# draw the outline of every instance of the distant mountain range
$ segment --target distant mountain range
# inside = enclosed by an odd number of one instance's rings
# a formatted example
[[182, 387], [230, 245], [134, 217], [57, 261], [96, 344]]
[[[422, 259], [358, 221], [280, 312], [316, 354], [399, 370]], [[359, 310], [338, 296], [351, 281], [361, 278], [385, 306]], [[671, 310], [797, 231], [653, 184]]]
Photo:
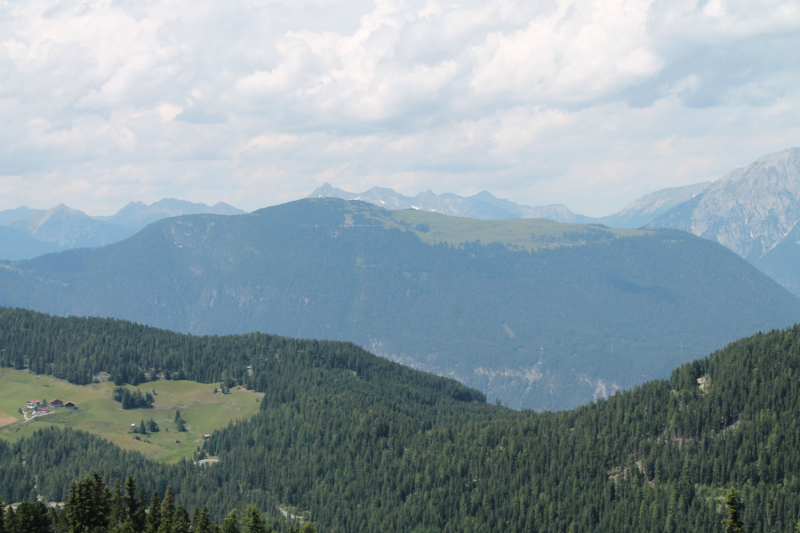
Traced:
[[726, 248], [682, 231], [613, 229], [535, 219], [476, 220], [417, 210], [391, 211], [363, 202], [324, 198], [297, 201], [238, 216], [188, 215], [154, 222], [131, 238], [100, 248], [71, 250], [26, 261], [5, 262], [0, 269], [0, 305], [27, 308], [59, 315], [116, 317], [182, 332], [218, 334], [260, 331], [298, 337], [353, 341], [373, 352], [414, 367], [459, 379], [514, 407], [564, 409], [667, 374], [675, 365], [697, 358], [746, 334], [788, 326], [800, 320], [800, 300]]
[[224, 215], [241, 214], [245, 212], [224, 203], [218, 203], [213, 206], [174, 199], [164, 199], [149, 206], [141, 202], [131, 202], [114, 215], [103, 217], [92, 217], [81, 211], [71, 209], [63, 204], [48, 210], [37, 210], [24, 207], [0, 211], [0, 259], [15, 260], [26, 259], [47, 253], [82, 247], [97, 247], [117, 242], [131, 236], [150, 223], [166, 218], [188, 214], [210, 213]]
[[716, 181], [666, 189], [643, 196], [616, 213], [605, 217], [594, 218], [574, 213], [561, 204], [532, 207], [497, 198], [486, 191], [467, 197], [448, 194], [437, 195], [430, 191], [409, 198], [391, 190], [376, 187], [362, 193], [350, 193], [326, 184], [312, 192], [308, 197], [333, 197], [353, 200], [358, 199], [391, 209], [415, 209], [479, 219], [534, 218], [583, 224], [600, 224], [617, 228], [667, 228], [680, 229], [724, 245], [749, 261], [795, 294], [800, 295], [800, 148], [792, 148], [763, 157], [750, 165], [735, 170]]
[[307, 198], [321, 198], [328, 197], [364, 201], [392, 210], [412, 209], [439, 213], [460, 217], [491, 220], [521, 218], [542, 218], [558, 222], [588, 224], [602, 224], [611, 227], [631, 229], [642, 227], [663, 213], [701, 193], [710, 186], [710, 181], [686, 186], [668, 188], [641, 197], [618, 212], [608, 216], [596, 218], [574, 213], [561, 203], [534, 207], [517, 204], [509, 200], [497, 198], [488, 191], [483, 191], [470, 197], [463, 197], [450, 193], [438, 195], [429, 190], [413, 197], [405, 196], [389, 188], [374, 187], [362, 193], [352, 193], [333, 187], [327, 183], [313, 191]]

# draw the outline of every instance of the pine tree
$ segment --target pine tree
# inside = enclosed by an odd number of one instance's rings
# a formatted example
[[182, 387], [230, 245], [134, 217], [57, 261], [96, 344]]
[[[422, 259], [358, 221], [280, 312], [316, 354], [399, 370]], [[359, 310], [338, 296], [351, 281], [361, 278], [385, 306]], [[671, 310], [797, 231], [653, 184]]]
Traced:
[[147, 429], [143, 420], [143, 418], [140, 423], [139, 430], [139, 432], [143, 435], [147, 435]]
[[147, 515], [146, 511], [147, 505], [146, 495], [144, 490], [140, 489], [136, 506], [136, 513], [130, 517], [135, 530], [139, 533], [146, 531], [147, 525]]
[[180, 505], [176, 507], [173, 517], [171, 533], [190, 533], [190, 522], [188, 513], [184, 506]]
[[85, 527], [83, 516], [84, 507], [82, 505], [78, 483], [73, 479], [69, 488], [69, 495], [62, 512], [65, 513], [71, 531], [82, 531]]
[[743, 524], [739, 519], [738, 512], [738, 506], [735, 489], [730, 489], [726, 498], [726, 505], [728, 509], [729, 517], [721, 522], [726, 526], [725, 533], [744, 533]]
[[181, 412], [178, 410], [176, 410], [174, 421], [176, 424], [182, 418], [181, 416]]
[[161, 502], [158, 491], [154, 491], [152, 496], [151, 503], [147, 517], [147, 533], [158, 533], [161, 523]]
[[238, 514], [236, 509], [234, 507], [227, 516], [224, 521], [222, 527], [222, 533], [240, 533]]
[[192, 529], [192, 533], [218, 533], [219, 529], [217, 527], [211, 520], [209, 511], [205, 505], [202, 510], [197, 515]]
[[18, 530], [16, 518], [16, 514], [13, 508], [9, 506], [7, 509], [7, 513], [5, 519], [5, 525], [7, 533], [14, 533]]
[[173, 489], [170, 485], [167, 489], [164, 499], [161, 505], [161, 523], [158, 530], [158, 533], [171, 533], [173, 526], [173, 519], [175, 514], [174, 495]]
[[109, 523], [109, 531], [118, 531], [122, 524], [126, 522], [126, 514], [124, 506], [124, 499], [122, 493], [121, 483], [119, 479], [117, 479], [111, 492]]
[[254, 505], [249, 505], [245, 511], [244, 524], [246, 533], [267, 533], [267, 531], [260, 510]]
[[129, 521], [134, 525], [138, 525], [136, 522], [140, 514], [138, 507], [138, 503], [136, 499], [136, 485], [133, 477], [129, 476], [126, 481], [125, 486], [125, 495], [123, 499], [123, 504], [126, 510], [124, 521]]

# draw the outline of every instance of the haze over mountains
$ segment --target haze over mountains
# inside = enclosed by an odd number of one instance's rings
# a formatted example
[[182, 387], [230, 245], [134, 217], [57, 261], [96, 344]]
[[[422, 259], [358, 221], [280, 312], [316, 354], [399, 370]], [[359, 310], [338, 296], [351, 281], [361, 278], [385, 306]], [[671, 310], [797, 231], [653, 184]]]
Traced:
[[665, 189], [643, 196], [616, 213], [605, 217], [590, 217], [574, 213], [562, 204], [555, 204], [533, 207], [517, 204], [509, 200], [497, 198], [488, 191], [483, 191], [470, 197], [463, 197], [450, 193], [438, 195], [429, 190], [412, 197], [405, 196], [389, 188], [374, 187], [362, 193], [352, 193], [333, 187], [327, 183], [313, 191], [307, 198], [319, 198], [328, 197], [364, 201], [392, 210], [411, 209], [441, 213], [453, 216], [490, 220], [516, 218], [542, 218], [562, 222], [586, 224], [600, 224], [621, 228], [639, 228], [663, 213], [690, 199], [710, 186], [710, 181], [696, 184]]
[[510, 201], [496, 198], [487, 191], [468, 197], [462, 197], [451, 194], [435, 195], [431, 190], [411, 198], [401, 195], [390, 189], [374, 188], [359, 194], [346, 192], [326, 184], [312, 192], [309, 197], [332, 197], [362, 200], [391, 209], [417, 209], [473, 218], [491, 219], [506, 218], [544, 218], [561, 222], [604, 225], [621, 228], [671, 228], [683, 230], [724, 245], [749, 261], [795, 294], [800, 295], [800, 157], [800, 148], [791, 148], [764, 157], [749, 165], [735, 170], [716, 181], [666, 189], [643, 196], [616, 213], [605, 217], [593, 218], [573, 213], [565, 206], [559, 204], [535, 207], [521, 206]]
[[173, 199], [164, 199], [149, 206], [141, 202], [131, 202], [114, 215], [93, 217], [81, 211], [72, 209], [62, 204], [48, 210], [37, 210], [24, 207], [0, 211], [0, 258], [12, 260], [26, 259], [47, 253], [82, 247], [98, 247], [122, 240], [136, 233], [148, 224], [165, 218], [187, 214], [210, 213], [224, 215], [240, 214], [245, 212], [221, 202], [212, 206]]
[[800, 320], [800, 300], [724, 247], [684, 232], [616, 230], [535, 219], [480, 221], [420, 211], [390, 211], [365, 203], [326, 198], [302, 200], [237, 216], [195, 215], [166, 219], [150, 225], [132, 238], [102, 248], [73, 250], [5, 265], [0, 271], [0, 306], [18, 306], [61, 315], [112, 316], [179, 331], [220, 334], [259, 331], [302, 337], [353, 341], [380, 355], [473, 385], [514, 407], [566, 408], [666, 374], [676, 365], [700, 356], [746, 334], [787, 326]]

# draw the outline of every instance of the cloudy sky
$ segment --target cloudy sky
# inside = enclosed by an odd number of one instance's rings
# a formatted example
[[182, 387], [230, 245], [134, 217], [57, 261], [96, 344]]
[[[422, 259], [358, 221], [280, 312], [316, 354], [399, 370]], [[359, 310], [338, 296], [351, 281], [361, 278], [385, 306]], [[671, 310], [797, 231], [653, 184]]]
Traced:
[[324, 182], [355, 192], [380, 184], [412, 195], [424, 189], [468, 195], [484, 189], [527, 205], [563, 203], [580, 214], [605, 215], [652, 190], [712, 179], [768, 153], [800, 144], [800, 0], [442, 0], [270, 0], [0, 0], [0, 209], [25, 205], [42, 208], [62, 203], [95, 214], [110, 214], [130, 200], [154, 201], [167, 196], [211, 203], [222, 200], [249, 210], [302, 197]]

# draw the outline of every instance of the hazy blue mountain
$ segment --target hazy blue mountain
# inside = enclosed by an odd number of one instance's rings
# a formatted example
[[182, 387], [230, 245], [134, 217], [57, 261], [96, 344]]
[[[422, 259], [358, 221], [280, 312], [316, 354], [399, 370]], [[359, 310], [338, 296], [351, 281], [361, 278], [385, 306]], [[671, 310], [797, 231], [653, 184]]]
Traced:
[[352, 193], [333, 187], [327, 183], [313, 191], [307, 198], [321, 198], [326, 197], [365, 201], [389, 209], [414, 209], [470, 218], [483, 219], [542, 218], [559, 222], [587, 224], [601, 224], [618, 228], [640, 228], [663, 213], [698, 194], [710, 186], [710, 182], [664, 189], [647, 195], [636, 200], [617, 213], [603, 217], [590, 217], [574, 213], [562, 204], [553, 204], [534, 207], [517, 204], [509, 200], [497, 198], [488, 191], [483, 191], [470, 197], [463, 197], [450, 193], [438, 195], [429, 190], [414, 197], [405, 196], [391, 189], [376, 187], [362, 193]]
[[96, 220], [81, 211], [71, 209], [62, 204], [54, 208], [44, 211], [35, 212], [25, 217], [16, 219], [6, 223], [6, 227], [15, 229], [27, 234], [37, 241], [50, 244], [59, 249], [66, 249], [82, 247], [97, 247], [121, 240], [131, 235], [132, 231], [107, 222]]
[[800, 295], [800, 287], [796, 273], [800, 271], [800, 255], [796, 249], [800, 240], [796, 229], [800, 216], [800, 148], [791, 148], [762, 158], [749, 165], [735, 170], [723, 177], [702, 193], [668, 211], [649, 223], [650, 227], [678, 228], [722, 244], [753, 263], [794, 292]]
[[12, 228], [0, 226], [0, 260], [11, 260], [13, 261], [35, 257], [52, 252], [59, 251], [61, 248], [55, 244], [38, 241], [25, 232]]
[[196, 203], [170, 198], [166, 198], [149, 205], [142, 202], [131, 202], [114, 215], [94, 218], [105, 221], [124, 227], [138, 230], [153, 222], [166, 218], [190, 214], [198, 214], [205, 213], [223, 215], [232, 215], [243, 214], [244, 212], [225, 203], [220, 202], [212, 206], [202, 203]]
[[440, 213], [453, 216], [491, 220], [521, 218], [543, 218], [560, 222], [574, 222], [581, 217], [560, 204], [535, 207], [523, 206], [507, 200], [497, 198], [486, 190], [469, 197], [463, 197], [450, 193], [438, 195], [429, 190], [413, 197], [405, 196], [389, 188], [374, 187], [362, 193], [352, 193], [336, 188], [327, 183], [312, 192], [307, 198], [334, 198], [363, 201], [392, 210], [412, 209]]
[[667, 374], [673, 367], [756, 331], [783, 327], [800, 320], [800, 300], [732, 252], [715, 243], [676, 230], [615, 230], [535, 219], [487, 221], [451, 217], [424, 211], [388, 211], [363, 202], [318, 199], [293, 202], [238, 216], [193, 215], [167, 219], [151, 224], [132, 238], [102, 248], [73, 250], [0, 267], [0, 306], [18, 306], [60, 315], [112, 316], [184, 332], [217, 334], [262, 331], [298, 337], [353, 341], [381, 355], [412, 366], [456, 378], [512, 405], [551, 409], [568, 407]]
[[92, 217], [83, 212], [71, 209], [63, 204], [49, 210], [36, 210], [25, 207], [0, 211], [0, 223], [4, 229], [0, 233], [0, 259], [15, 260], [28, 259], [47, 253], [81, 247], [98, 247], [122, 240], [132, 235], [150, 223], [166, 218], [188, 214], [208, 213], [222, 215], [237, 215], [245, 212], [221, 202], [211, 206], [174, 199], [163, 199], [150, 205], [139, 202], [131, 202], [114, 215], [103, 217]]
[[36, 213], [42, 212], [43, 210], [30, 209], [30, 208], [23, 206], [17, 208], [0, 211], [0, 225], [2, 225], [17, 219], [27, 217]]
[[696, 184], [678, 187], [667, 188], [644, 196], [636, 200], [618, 212], [608, 216], [596, 219], [597, 222], [613, 227], [624, 228], [639, 228], [649, 223], [660, 215], [700, 194], [711, 186], [711, 182], [703, 182]]

